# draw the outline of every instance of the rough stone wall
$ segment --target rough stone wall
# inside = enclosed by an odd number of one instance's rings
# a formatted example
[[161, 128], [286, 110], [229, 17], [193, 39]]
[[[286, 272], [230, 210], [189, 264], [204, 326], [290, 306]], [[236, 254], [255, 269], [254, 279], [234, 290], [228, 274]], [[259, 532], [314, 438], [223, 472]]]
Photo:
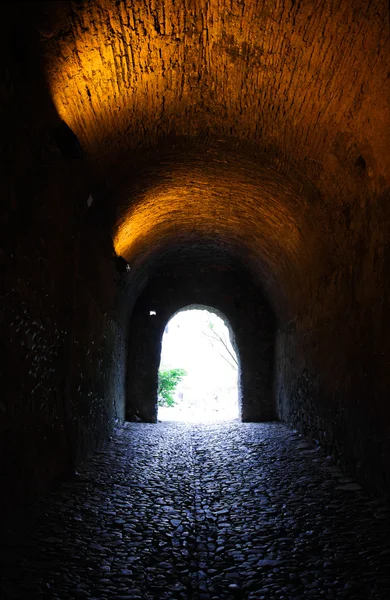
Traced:
[[[162, 335], [168, 321], [179, 310], [190, 305], [203, 305], [219, 310], [227, 319], [232, 329], [236, 346], [240, 359], [241, 417], [243, 421], [267, 421], [277, 417], [273, 390], [274, 366], [275, 318], [266, 300], [247, 275], [224, 266], [206, 262], [173, 265], [151, 279], [135, 304], [129, 328], [129, 353], [128, 360], [126, 417], [131, 420], [136, 417], [153, 422], [157, 419], [157, 375], [161, 352]], [[150, 315], [150, 311], [155, 311], [157, 315]]]
[[390, 387], [390, 338], [389, 318], [390, 294], [389, 272], [390, 266], [390, 196], [386, 192], [373, 204], [368, 202], [352, 206], [350, 211], [340, 210], [334, 217], [334, 234], [338, 244], [318, 284], [318, 293], [309, 306], [279, 330], [277, 345], [277, 390], [279, 415], [284, 420], [293, 424], [306, 434], [324, 444], [334, 456], [371, 489], [384, 495], [390, 492], [390, 406], [388, 400], [388, 391]]
[[98, 224], [98, 208], [88, 208], [87, 201], [90, 192], [88, 172], [84, 160], [65, 160], [54, 140], [60, 120], [51, 102], [40, 67], [38, 39], [27, 23], [10, 9], [7, 20], [7, 31], [3, 33], [4, 50], [1, 54], [2, 96], [1, 195], [2, 199], [0, 248], [1, 298], [0, 318], [2, 343], [0, 417], [0, 506], [14, 507], [40, 492], [48, 483], [71, 472], [88, 451], [107, 435], [111, 419], [115, 414], [109, 405], [115, 395], [117, 403], [122, 375], [111, 368], [121, 358], [121, 344], [117, 345], [116, 294], [117, 277], [111, 240], [107, 229]]
[[111, 240], [107, 231], [87, 217], [87, 222], [81, 226], [73, 274], [75, 281], [71, 297], [72, 305], [72, 320], [69, 332], [67, 391], [71, 420], [71, 443], [75, 464], [81, 461], [95, 448], [109, 436], [114, 419], [124, 417], [125, 340], [124, 331], [127, 315], [119, 313], [118, 298], [118, 286], [123, 276], [116, 269]]

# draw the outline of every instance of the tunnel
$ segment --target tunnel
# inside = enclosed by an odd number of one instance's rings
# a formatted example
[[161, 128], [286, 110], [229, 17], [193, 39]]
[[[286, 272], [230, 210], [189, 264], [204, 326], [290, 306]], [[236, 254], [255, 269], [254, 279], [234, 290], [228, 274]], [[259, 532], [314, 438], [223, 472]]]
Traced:
[[[0, 506], [5, 522], [31, 522], [28, 511], [59, 486], [72, 485], [88, 461], [112, 461], [113, 474], [119, 464], [112, 440], [135, 444], [125, 463], [146, 494], [145, 459], [191, 488], [190, 476], [213, 497], [218, 480], [217, 465], [232, 464], [232, 474], [264, 446], [271, 475], [294, 452], [319, 452], [346, 475], [340, 486], [355, 486], [366, 503], [390, 500], [390, 328], [389, 324], [390, 262], [390, 54], [388, 1], [262, 0], [87, 0], [67, 2], [8, 2], [3, 4], [2, 67], [2, 233], [0, 242], [3, 393], [0, 398]], [[220, 435], [217, 430], [182, 427], [179, 442], [171, 426], [157, 423], [157, 376], [163, 330], [173, 314], [190, 305], [210, 306], [224, 315], [233, 330], [240, 357], [241, 422]], [[214, 596], [198, 573], [196, 590], [126, 594], [125, 584], [116, 597], [169, 598], [298, 597], [288, 591], [243, 592], [237, 578], [216, 584]], [[338, 596], [306, 590], [300, 597], [349, 598], [387, 598], [386, 577], [381, 577], [377, 594], [361, 596], [347, 587]], [[216, 521], [203, 502], [198, 535], [221, 537]], [[44, 589], [39, 598], [94, 597], [82, 587], [69, 596]], [[228, 439], [245, 454], [225, 463], [219, 448], [227, 448]], [[166, 461], [174, 449], [181, 465], [181, 480]], [[4, 598], [24, 597], [22, 592], [4, 586]], [[280, 569], [272, 557], [260, 569]], [[108, 588], [95, 597], [110, 598], [109, 583]], [[249, 483], [240, 487], [259, 495]], [[210, 455], [207, 439], [218, 449]], [[224, 488], [227, 499], [235, 486]], [[258, 430], [266, 441], [255, 441]], [[185, 468], [184, 455], [194, 466]]]

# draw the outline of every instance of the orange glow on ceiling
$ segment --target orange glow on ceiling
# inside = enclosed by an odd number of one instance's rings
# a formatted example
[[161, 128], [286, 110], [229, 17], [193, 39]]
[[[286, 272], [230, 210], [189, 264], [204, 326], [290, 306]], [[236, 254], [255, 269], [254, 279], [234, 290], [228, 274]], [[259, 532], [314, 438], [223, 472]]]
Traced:
[[[250, 140], [263, 148], [276, 148], [293, 163], [300, 163], [316, 175], [328, 160], [332, 174], [336, 165], [331, 156], [335, 153], [342, 159], [356, 153], [376, 156], [378, 173], [388, 175], [389, 162], [388, 105], [385, 89], [388, 70], [389, 38], [384, 25], [388, 8], [386, 1], [367, 6], [367, 11], [357, 11], [353, 2], [342, 2], [334, 6], [319, 0], [305, 3], [291, 3], [291, 9], [286, 11], [284, 2], [234, 2], [230, 0], [137, 2], [98, 0], [73, 7], [58, 35], [45, 42], [46, 69], [54, 103], [60, 116], [76, 133], [86, 151], [96, 159], [104, 153], [116, 150], [133, 151], [152, 144], [166, 135], [209, 135], [216, 138], [229, 137]], [[377, 165], [369, 165], [373, 174]]]
[[279, 199], [268, 197], [262, 202], [258, 202], [258, 190], [246, 188], [246, 194], [237, 201], [237, 187], [230, 181], [228, 197], [224, 191], [206, 181], [201, 185], [172, 185], [168, 188], [159, 188], [149, 191], [136, 201], [135, 206], [127, 211], [118, 225], [114, 237], [114, 246], [117, 254], [131, 261], [139, 252], [143, 252], [152, 243], [158, 244], [167, 237], [174, 244], [178, 238], [195, 233], [201, 236], [228, 239], [247, 246], [252, 246], [266, 256], [271, 256], [279, 246], [291, 258], [300, 253], [302, 241], [301, 234], [292, 217]]
[[[173, 90], [180, 79], [179, 71], [171, 66], [167, 74], [163, 64], [170, 61], [172, 50], [172, 40], [157, 36], [147, 37], [136, 34], [132, 27], [124, 26], [128, 18], [124, 2], [113, 11], [110, 2], [103, 1], [100, 18], [98, 8], [81, 10], [79, 27], [73, 33], [74, 37], [61, 43], [61, 51], [47, 64], [47, 74], [53, 100], [59, 115], [79, 137], [85, 148], [91, 151], [97, 151], [107, 133], [125, 130], [137, 114], [137, 123], [142, 118], [154, 120], [164, 113], [170, 112], [172, 105], [178, 102]], [[145, 22], [152, 21], [146, 7], [141, 12]], [[181, 98], [191, 96], [191, 87], [181, 90]], [[178, 59], [184, 53], [180, 49]]]

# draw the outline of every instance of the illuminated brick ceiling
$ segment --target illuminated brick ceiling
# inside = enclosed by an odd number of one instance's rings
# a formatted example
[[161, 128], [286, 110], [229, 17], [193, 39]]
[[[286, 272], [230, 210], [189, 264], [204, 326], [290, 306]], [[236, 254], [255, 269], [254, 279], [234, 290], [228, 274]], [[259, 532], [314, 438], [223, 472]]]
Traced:
[[[298, 267], [316, 259], [326, 231], [324, 208], [363, 190], [373, 197], [390, 183], [389, 88], [390, 55], [388, 2], [359, 0], [263, 0], [144, 0], [122, 1], [102, 0], [76, 4], [53, 13], [50, 33], [43, 40], [47, 77], [57, 112], [77, 134], [90, 159], [119, 209], [115, 240], [117, 251], [128, 259], [176, 244], [182, 249], [203, 239], [218, 240], [233, 252], [246, 247], [242, 256], [261, 264], [263, 276], [276, 279], [294, 277]], [[307, 190], [312, 184], [319, 192], [319, 196]]]

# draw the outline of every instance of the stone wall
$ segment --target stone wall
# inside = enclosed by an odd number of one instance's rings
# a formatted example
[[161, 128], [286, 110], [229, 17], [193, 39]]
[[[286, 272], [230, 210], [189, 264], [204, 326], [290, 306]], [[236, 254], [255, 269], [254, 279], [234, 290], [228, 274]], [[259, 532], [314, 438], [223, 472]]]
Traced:
[[2, 390], [0, 401], [0, 505], [12, 506], [25, 502], [38, 493], [50, 482], [71, 473], [88, 452], [108, 436], [112, 419], [122, 415], [124, 347], [118, 329], [116, 302], [117, 272], [109, 229], [102, 221], [99, 203], [87, 204], [91, 189], [87, 167], [84, 158], [66, 159], [55, 141], [60, 122], [41, 72], [38, 33], [22, 20], [10, 10], [4, 42], [5, 48], [0, 57], [3, 86], [1, 160], [4, 170], [1, 179], [2, 200], [0, 245], [1, 301], [0, 315], [2, 350], [1, 372]]
[[306, 435], [318, 440], [352, 473], [370, 488], [381, 494], [388, 494], [390, 490], [390, 438], [389, 434], [390, 412], [389, 396], [390, 382], [390, 322], [389, 318], [390, 284], [389, 276], [390, 268], [390, 196], [385, 193], [374, 201], [352, 205], [350, 211], [341, 211], [335, 218], [333, 233], [337, 241], [333, 256], [319, 281], [317, 295], [297, 317], [279, 329], [277, 340], [277, 392], [280, 417], [295, 426]]

